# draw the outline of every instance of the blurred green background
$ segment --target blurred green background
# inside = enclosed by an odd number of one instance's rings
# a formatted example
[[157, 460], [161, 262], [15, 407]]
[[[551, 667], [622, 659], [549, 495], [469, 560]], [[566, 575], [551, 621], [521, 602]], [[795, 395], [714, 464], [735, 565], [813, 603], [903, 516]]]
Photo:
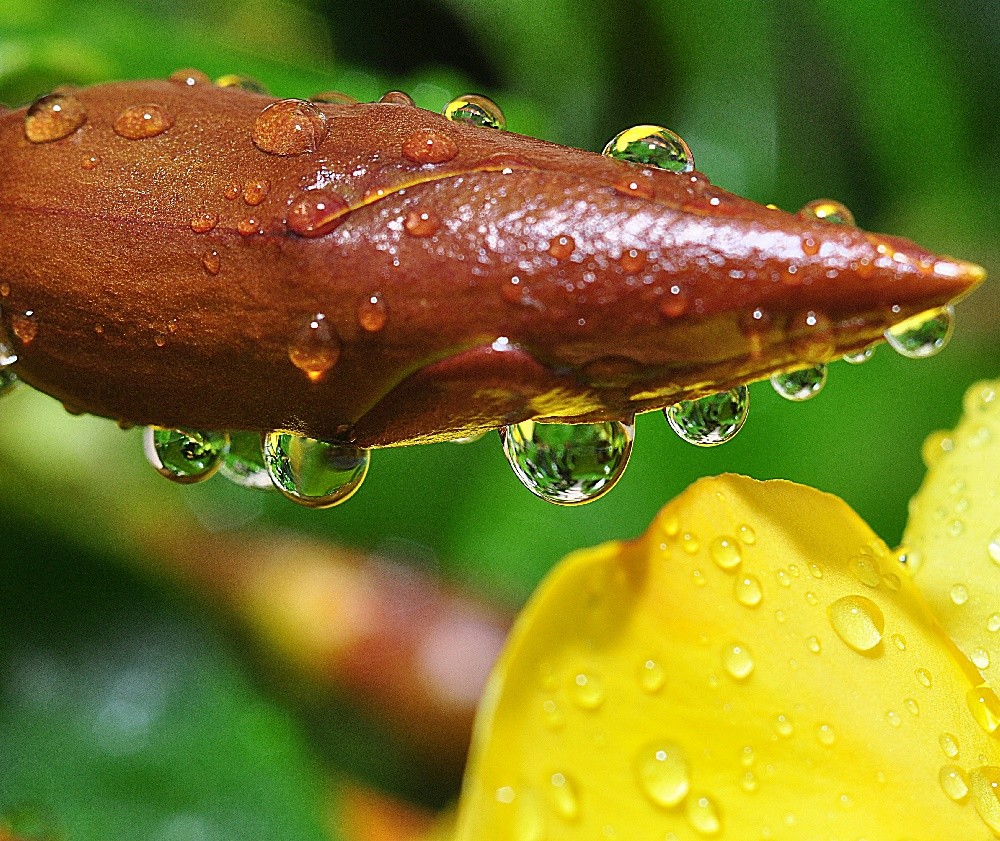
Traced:
[[[953, 424], [966, 386], [1000, 371], [1000, 295], [988, 284], [959, 308], [957, 333], [947, 351], [930, 361], [907, 361], [883, 346], [865, 366], [832, 365], [826, 390], [809, 404], [787, 404], [765, 384], [753, 385], [750, 420], [734, 442], [706, 452], [677, 440], [657, 413], [640, 417], [631, 466], [612, 494], [580, 509], [555, 508], [533, 497], [512, 477], [496, 439], [375, 452], [366, 485], [346, 505], [326, 512], [304, 511], [276, 495], [243, 492], [217, 478], [199, 488], [172, 487], [144, 464], [137, 431], [122, 433], [110, 422], [68, 416], [57, 403], [20, 388], [0, 402], [0, 822], [28, 838], [286, 839], [332, 837], [322, 818], [333, 781], [354, 775], [430, 804], [454, 796], [455, 777], [426, 778], [351, 705], [308, 708], [243, 645], [240, 633], [200, 598], [152, 574], [123, 523], [177, 510], [213, 531], [294, 531], [392, 555], [508, 607], [520, 604], [552, 563], [573, 548], [637, 535], [662, 505], [698, 476], [728, 471], [801, 481], [844, 497], [891, 545], [900, 539], [908, 500], [921, 480], [920, 443], [929, 432]], [[0, 0], [0, 103], [22, 105], [59, 84], [164, 76], [181, 67], [255, 76], [278, 96], [304, 96], [333, 88], [366, 100], [395, 87], [409, 91], [421, 106], [438, 111], [453, 95], [477, 89], [501, 103], [511, 130], [595, 150], [623, 127], [650, 122], [669, 126], [688, 140], [700, 169], [723, 188], [792, 210], [821, 195], [845, 201], [862, 227], [898, 234], [997, 270], [1000, 53], [1000, 6], [973, 0], [801, 0], [797, 2], [628, 0], [611, 4], [584, 0], [419, 0], [407, 2], [262, 2], [250, 0], [67, 4], [40, 0]]]

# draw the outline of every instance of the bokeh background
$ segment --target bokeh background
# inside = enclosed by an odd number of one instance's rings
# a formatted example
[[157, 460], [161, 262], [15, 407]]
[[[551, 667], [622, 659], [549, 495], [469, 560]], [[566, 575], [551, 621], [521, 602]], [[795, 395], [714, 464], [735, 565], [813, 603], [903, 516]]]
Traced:
[[[0, 400], [0, 837], [96, 839], [361, 839], [418, 837], [424, 817], [371, 794], [379, 790], [431, 811], [455, 799], [475, 693], [507, 620], [554, 562], [571, 549], [638, 534], [662, 505], [697, 477], [727, 471], [797, 480], [843, 496], [891, 546], [900, 539], [908, 500], [922, 479], [921, 443], [929, 432], [955, 423], [966, 386], [1000, 371], [1000, 295], [988, 284], [959, 307], [956, 336], [943, 355], [915, 363], [882, 348], [864, 365], [833, 364], [824, 393], [806, 405], [783, 402], [765, 382], [751, 387], [751, 418], [734, 442], [704, 451], [677, 440], [657, 413], [640, 417], [631, 465], [613, 493], [578, 510], [552, 507], [523, 490], [507, 467], [494, 434], [468, 445], [435, 445], [375, 452], [365, 487], [343, 507], [324, 512], [302, 510], [275, 494], [244, 492], [217, 478], [200, 487], [172, 487], [144, 463], [138, 429], [123, 433], [109, 421], [68, 415], [57, 402], [22, 387]], [[821, 195], [846, 202], [863, 228], [895, 233], [998, 271], [1000, 7], [980, 0], [706, 0], [692, 5], [666, 0], [510, 0], [414, 0], [395, 2], [212, 0], [132, 3], [0, 0], [0, 102], [17, 107], [61, 84], [163, 76], [181, 67], [254, 76], [278, 96], [304, 96], [333, 88], [365, 100], [399, 87], [432, 111], [469, 89], [486, 93], [502, 105], [512, 130], [597, 151], [622, 128], [648, 122], [669, 126], [689, 141], [699, 168], [723, 188], [792, 210]]]

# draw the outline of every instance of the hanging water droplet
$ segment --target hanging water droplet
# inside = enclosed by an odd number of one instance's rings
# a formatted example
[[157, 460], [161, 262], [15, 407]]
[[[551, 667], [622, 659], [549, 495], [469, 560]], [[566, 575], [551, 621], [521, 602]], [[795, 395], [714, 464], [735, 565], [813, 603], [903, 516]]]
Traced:
[[666, 808], [671, 808], [677, 805], [687, 796], [690, 784], [687, 758], [682, 748], [675, 744], [667, 742], [647, 744], [636, 756], [635, 769], [641, 790], [654, 804]]
[[681, 402], [663, 409], [665, 416], [674, 432], [685, 441], [701, 447], [715, 446], [731, 440], [741, 429], [748, 415], [749, 407], [749, 393], [746, 385], [740, 387], [693, 400]]
[[339, 340], [334, 330], [327, 322], [324, 313], [317, 313], [296, 331], [289, 344], [287, 350], [290, 361], [309, 378], [310, 382], [318, 382], [338, 361], [341, 349]]
[[812, 218], [834, 223], [853, 226], [856, 224], [852, 212], [843, 204], [834, 200], [826, 199], [818, 199], [809, 202], [799, 210], [798, 215], [803, 218]]
[[1000, 836], [1000, 767], [994, 766], [983, 766], [971, 770], [968, 775], [969, 787], [976, 810], [980, 817], [995, 835]]
[[777, 374], [771, 376], [770, 381], [775, 391], [784, 398], [796, 402], [802, 402], [816, 396], [822, 389], [826, 381], [827, 367], [824, 363], [814, 366]]
[[675, 133], [663, 127], [654, 125], [639, 125], [621, 132], [609, 141], [601, 153], [608, 157], [679, 173], [691, 172], [695, 166], [692, 152], [685, 141]]
[[984, 732], [991, 734], [997, 731], [1000, 726], [1000, 699], [988, 685], [982, 685], [969, 690], [966, 697], [968, 706], [973, 716]]
[[161, 106], [154, 104], [127, 107], [118, 115], [113, 124], [113, 131], [123, 138], [135, 140], [147, 139], [158, 136], [169, 129], [174, 123], [173, 117]]
[[418, 129], [409, 135], [403, 143], [401, 149], [403, 156], [414, 163], [425, 164], [440, 164], [454, 159], [458, 153], [458, 145], [451, 137], [437, 130], [429, 128]]
[[737, 642], [724, 647], [722, 654], [723, 665], [728, 673], [736, 680], [741, 681], [747, 679], [753, 671], [755, 664], [752, 656], [745, 645]]
[[495, 129], [506, 129], [506, 122], [504, 116], [499, 106], [487, 97], [476, 94], [465, 94], [451, 100], [444, 109], [443, 113], [446, 118], [454, 122], [467, 123], [473, 125]]
[[634, 426], [615, 421], [587, 424], [560, 424], [526, 421], [500, 429], [504, 453], [519, 480], [536, 495], [549, 502], [566, 505], [585, 503], [594, 500], [611, 489], [621, 476], [627, 464], [634, 437]]
[[881, 643], [884, 627], [884, 619], [881, 609], [871, 600], [862, 596], [853, 595], [840, 598], [828, 607], [828, 618], [835, 632], [848, 646], [860, 652], [870, 651]]
[[738, 602], [743, 605], [749, 607], [755, 607], [761, 603], [763, 596], [763, 591], [761, 583], [758, 578], [752, 575], [745, 575], [736, 579], [734, 587], [735, 597]]
[[222, 88], [229, 88], [257, 94], [267, 95], [269, 90], [259, 81], [252, 77], [240, 74], [226, 74], [216, 79], [216, 86]]
[[220, 474], [230, 481], [245, 488], [271, 491], [274, 487], [264, 461], [260, 433], [245, 431], [233, 431], [228, 434], [230, 438], [230, 446], [223, 459], [219, 469]]
[[210, 478], [218, 469], [231, 443], [226, 432], [166, 429], [148, 426], [144, 432], [143, 444], [145, 456], [149, 462], [160, 474], [173, 481], [184, 484], [196, 483]]
[[722, 825], [719, 809], [715, 802], [710, 796], [703, 794], [688, 799], [686, 803], [686, 811], [688, 822], [697, 833], [708, 836], [716, 835], [721, 831]]
[[[17, 375], [3, 367], [1, 358], [0, 360], [0, 396], [6, 395], [15, 387], [18, 381]], [[0, 353], [2, 353], [2, 347], [0, 347]]]
[[253, 143], [264, 152], [280, 156], [291, 156], [313, 153], [319, 149], [327, 135], [328, 128], [326, 115], [314, 104], [302, 99], [284, 99], [267, 106], [256, 118], [252, 133]]
[[87, 113], [81, 101], [74, 95], [67, 93], [53, 93], [36, 99], [27, 110], [24, 122], [24, 134], [29, 141], [35, 143], [44, 143], [58, 140], [73, 134], [87, 121]]
[[855, 353], [847, 354], [842, 357], [844, 361], [854, 365], [862, 364], [868, 361], [873, 357], [875, 349], [874, 347], [867, 347]]
[[950, 305], [929, 314], [925, 313], [905, 321], [885, 331], [886, 341], [895, 351], [907, 358], [918, 359], [934, 356], [946, 346], [952, 336], [954, 328], [954, 308]]
[[357, 491], [366, 476], [370, 460], [369, 451], [349, 444], [323, 441], [285, 432], [272, 432], [265, 435], [263, 442], [264, 461], [273, 483], [286, 497], [306, 507], [327, 508], [344, 502]]
[[293, 200], [289, 206], [286, 219], [286, 226], [295, 233], [304, 237], [317, 237], [325, 235], [336, 228], [344, 220], [349, 209], [349, 204], [342, 196], [330, 190], [324, 189], [307, 190]]

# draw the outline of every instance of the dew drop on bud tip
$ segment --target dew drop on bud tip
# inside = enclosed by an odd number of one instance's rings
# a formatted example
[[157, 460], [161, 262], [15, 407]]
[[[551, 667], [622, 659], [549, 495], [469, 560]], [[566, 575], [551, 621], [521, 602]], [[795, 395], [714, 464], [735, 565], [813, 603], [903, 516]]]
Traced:
[[680, 136], [666, 128], [654, 125], [639, 125], [621, 132], [608, 142], [602, 153], [604, 156], [637, 164], [655, 167], [677, 173], [691, 172], [695, 167], [693, 155], [687, 144]]
[[770, 379], [773, 388], [781, 397], [796, 402], [802, 402], [816, 396], [825, 385], [827, 372], [825, 363], [815, 366], [777, 374], [773, 375]]
[[695, 400], [683, 401], [665, 408], [664, 414], [671, 427], [678, 436], [689, 443], [702, 447], [715, 446], [731, 440], [741, 429], [748, 415], [749, 407], [749, 391], [744, 385], [735, 389], [706, 396]]
[[370, 460], [370, 451], [348, 444], [323, 441], [285, 432], [272, 432], [265, 435], [263, 441], [264, 462], [272, 481], [281, 493], [296, 503], [312, 508], [328, 508], [344, 502], [357, 491], [366, 476]]
[[634, 437], [634, 425], [615, 421], [581, 424], [542, 423], [529, 420], [500, 429], [504, 452], [516, 476], [532, 493], [549, 502], [564, 505], [580, 504], [594, 500], [611, 489], [621, 476], [627, 464]]
[[143, 446], [146, 458], [160, 474], [173, 481], [184, 484], [201, 482], [211, 477], [218, 469], [231, 443], [227, 432], [168, 429], [149, 427], [144, 432]]
[[270, 490], [274, 488], [263, 457], [261, 436], [258, 432], [242, 431], [230, 431], [230, 447], [225, 454], [219, 469], [220, 475], [233, 483], [245, 488], [261, 490]]
[[842, 203], [829, 199], [817, 199], [806, 204], [799, 211], [798, 215], [802, 218], [810, 218], [833, 223], [852, 226], [856, 224], [852, 212]]
[[52, 93], [36, 100], [27, 110], [24, 122], [24, 134], [29, 141], [35, 143], [45, 143], [55, 141], [71, 135], [87, 121], [87, 114], [83, 105], [76, 96], [66, 93]]
[[465, 94], [451, 100], [444, 108], [443, 113], [446, 118], [454, 122], [465, 123], [476, 126], [502, 130], [506, 128], [506, 120], [499, 106], [487, 97], [476, 94]]
[[936, 355], [946, 346], [952, 335], [954, 327], [954, 308], [949, 305], [931, 313], [925, 313], [914, 317], [886, 330], [884, 335], [887, 342], [895, 351], [905, 357], [913, 359], [927, 358]]

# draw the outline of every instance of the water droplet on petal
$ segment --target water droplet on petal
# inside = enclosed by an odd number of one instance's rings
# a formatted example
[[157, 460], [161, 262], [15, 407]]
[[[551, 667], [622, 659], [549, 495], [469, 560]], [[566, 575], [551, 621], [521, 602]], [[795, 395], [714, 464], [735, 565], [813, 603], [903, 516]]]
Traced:
[[421, 211], [414, 209], [407, 212], [404, 218], [403, 225], [406, 232], [412, 236], [420, 238], [433, 236], [441, 228], [441, 221], [438, 216], [431, 211]]
[[639, 753], [635, 762], [635, 769], [641, 790], [654, 804], [666, 808], [671, 808], [677, 805], [687, 796], [690, 784], [687, 758], [682, 748], [675, 744], [667, 742], [647, 744]]
[[716, 835], [721, 831], [722, 825], [719, 809], [714, 800], [705, 794], [691, 796], [686, 803], [686, 814], [689, 823], [695, 831], [704, 836]]
[[128, 107], [118, 115], [113, 125], [114, 132], [125, 139], [139, 140], [155, 137], [167, 131], [174, 123], [173, 117], [161, 106], [154, 104], [147, 104]]
[[19, 341], [25, 346], [30, 345], [37, 335], [38, 326], [33, 309], [20, 314], [11, 314], [10, 319], [10, 323], [11, 329]]
[[983, 766], [970, 771], [968, 775], [969, 786], [974, 804], [977, 812], [983, 821], [995, 835], [1000, 836], [1000, 767], [994, 766]]
[[735, 597], [740, 604], [749, 607], [755, 607], [761, 603], [763, 596], [763, 591], [762, 586], [758, 578], [752, 575], [745, 575], [736, 579], [734, 587]]
[[212, 431], [178, 430], [149, 427], [144, 432], [143, 444], [145, 456], [151, 465], [162, 475], [178, 483], [187, 484], [203, 481], [211, 477], [218, 469], [230, 443], [228, 433]]
[[525, 421], [500, 430], [505, 455], [519, 480], [536, 495], [550, 502], [567, 505], [589, 502], [609, 491], [622, 475], [627, 464], [634, 437], [634, 426], [615, 421], [584, 424], [562, 424]]
[[578, 707], [588, 710], [596, 709], [602, 705], [605, 699], [605, 694], [602, 681], [596, 674], [582, 672], [572, 676], [571, 697]]
[[230, 446], [223, 458], [219, 471], [226, 479], [242, 487], [261, 490], [272, 490], [274, 487], [264, 461], [260, 433], [245, 431], [233, 431], [229, 433]]
[[253, 127], [252, 138], [255, 145], [264, 152], [281, 156], [292, 156], [312, 153], [318, 150], [326, 137], [328, 129], [326, 116], [315, 104], [299, 99], [284, 99], [267, 106], [258, 116]]
[[186, 87], [193, 87], [205, 84], [211, 84], [211, 80], [208, 75], [199, 70], [190, 68], [176, 70], [168, 76], [168, 81]]
[[211, 250], [206, 252], [202, 256], [202, 265], [205, 271], [211, 275], [218, 275], [221, 269], [221, 258], [217, 250]]
[[243, 189], [243, 196], [245, 203], [251, 206], [256, 206], [262, 203], [266, 198], [270, 189], [270, 181], [266, 179], [248, 180]]
[[779, 714], [775, 720], [775, 729], [779, 735], [786, 738], [791, 736], [794, 731], [794, 726], [789, 717], [784, 714]]
[[915, 676], [920, 683], [927, 688], [930, 688], [932, 684], [932, 677], [930, 672], [924, 668], [919, 668], [915, 670]]
[[218, 216], [212, 213], [204, 212], [192, 217], [190, 224], [191, 230], [196, 233], [206, 233], [215, 228], [218, 223]]
[[770, 379], [772, 386], [777, 393], [784, 398], [796, 402], [805, 401], [817, 395], [822, 389], [826, 380], [826, 364], [821, 364], [815, 366], [777, 374], [773, 375]]
[[957, 606], [964, 605], [968, 600], [969, 594], [966, 585], [959, 583], [955, 583], [950, 589], [950, 597], [953, 603]]
[[810, 635], [806, 641], [807, 646], [810, 651], [815, 654], [819, 654], [822, 649], [821, 642], [818, 637], [814, 635]]
[[939, 744], [946, 757], [954, 759], [958, 756], [960, 751], [958, 742], [955, 736], [949, 733], [941, 733], [939, 737]]
[[943, 765], [939, 772], [939, 783], [944, 794], [955, 802], [960, 802], [966, 798], [969, 792], [968, 783], [965, 773], [960, 767], [953, 765]]
[[94, 171], [101, 163], [101, 159], [98, 155], [88, 154], [83, 156], [82, 156], [80, 165], [82, 170], [89, 171]]
[[690, 149], [683, 139], [675, 133], [663, 127], [654, 125], [639, 125], [621, 132], [614, 137], [605, 147], [602, 154], [608, 157], [679, 173], [689, 172], [694, 169], [694, 159]]
[[400, 105], [409, 107], [413, 107], [415, 104], [412, 98], [405, 92], [397, 90], [390, 90], [385, 93], [379, 98], [378, 102], [383, 104]]
[[565, 820], [572, 822], [579, 816], [579, 799], [576, 787], [571, 777], [561, 772], [556, 772], [550, 776], [550, 786], [548, 790], [549, 798], [554, 812]]
[[229, 88], [246, 92], [267, 95], [269, 90], [258, 80], [249, 76], [238, 74], [226, 74], [218, 78], [215, 83], [218, 88]]
[[358, 104], [358, 100], [354, 97], [338, 91], [325, 91], [314, 94], [310, 97], [310, 101], [320, 104], [341, 105], [354, 105]]
[[986, 684], [969, 690], [966, 697], [968, 706], [978, 724], [986, 733], [991, 734], [997, 731], [1000, 726], [1000, 699]]
[[422, 164], [438, 164], [448, 162], [457, 156], [459, 149], [455, 141], [449, 136], [437, 130], [429, 128], [418, 129], [409, 135], [402, 145], [402, 156], [415, 163]]
[[374, 333], [383, 329], [387, 321], [388, 314], [386, 306], [380, 294], [376, 293], [362, 299], [358, 305], [357, 312], [357, 319], [359, 324], [364, 330]]
[[640, 687], [647, 693], [654, 694], [660, 691], [664, 685], [666, 680], [666, 671], [662, 665], [653, 659], [644, 660], [640, 665], [638, 675]]
[[877, 561], [872, 556], [865, 554], [860, 554], [853, 557], [849, 562], [849, 569], [853, 573], [854, 577], [867, 586], [873, 588], [878, 587], [882, 582], [881, 570]]
[[830, 747], [836, 742], [836, 735], [833, 727], [829, 724], [820, 724], [817, 728], [817, 739], [823, 746]]
[[849, 209], [841, 203], [831, 199], [819, 199], [809, 202], [800, 209], [798, 215], [803, 218], [812, 218], [839, 224], [854, 226], [856, 223], [853, 215]]
[[465, 123], [482, 127], [497, 129], [506, 129], [506, 122], [504, 116], [498, 105], [488, 98], [477, 94], [466, 94], [455, 98], [448, 103], [443, 112], [444, 116], [451, 121]]
[[[987, 619], [987, 628], [991, 633], [995, 633], [1000, 630], [1000, 613], [994, 613]], [[0, 358], [0, 365], [4, 364], [2, 358]]]
[[844, 361], [854, 365], [862, 364], [868, 361], [873, 357], [875, 349], [874, 347], [869, 347], [855, 353], [847, 354], [842, 357]]
[[305, 322], [295, 333], [288, 347], [288, 355], [291, 362], [313, 382], [318, 382], [338, 361], [341, 349], [339, 339], [336, 333], [328, 323], [324, 314], [316, 313]]
[[907, 320], [885, 331], [885, 339], [893, 349], [905, 357], [915, 359], [931, 357], [940, 352], [948, 344], [954, 329], [954, 308], [950, 305], [929, 314], [923, 314]]
[[67, 93], [53, 93], [36, 99], [27, 110], [24, 122], [24, 133], [26, 138], [33, 143], [44, 143], [58, 140], [73, 134], [87, 121], [87, 113], [81, 101], [74, 95]]
[[548, 252], [551, 256], [557, 260], [564, 260], [570, 257], [575, 249], [575, 242], [572, 236], [566, 235], [559, 235], [552, 238], [549, 243]]
[[369, 451], [349, 444], [323, 441], [285, 432], [270, 432], [264, 437], [263, 450], [265, 464], [275, 486], [288, 498], [306, 507], [327, 508], [344, 502], [357, 491], [366, 476], [370, 460]]
[[724, 647], [722, 654], [723, 665], [728, 673], [736, 680], [741, 681], [747, 679], [753, 671], [755, 664], [752, 656], [744, 644], [734, 643]]
[[638, 249], [628, 249], [623, 251], [619, 260], [622, 270], [628, 274], [635, 274], [641, 271], [647, 264], [648, 260], [648, 256], [646, 252]]
[[738, 545], [734, 537], [722, 536], [715, 539], [710, 546], [710, 555], [717, 566], [725, 570], [734, 570], [741, 564], [742, 556]]
[[286, 224], [288, 228], [298, 235], [306, 237], [318, 237], [327, 234], [343, 222], [349, 210], [349, 205], [343, 197], [333, 191], [324, 189], [308, 190], [292, 201], [287, 212]]
[[745, 385], [735, 389], [675, 404], [664, 409], [664, 414], [675, 433], [687, 442], [703, 447], [719, 445], [732, 439], [741, 429], [748, 415], [749, 407], [749, 392]]
[[870, 651], [881, 643], [884, 627], [884, 619], [881, 609], [872, 601], [866, 597], [854, 595], [840, 598], [828, 607], [828, 618], [835, 632], [848, 646], [860, 652]]
[[689, 299], [687, 294], [680, 285], [674, 284], [660, 296], [659, 301], [658, 308], [661, 314], [669, 319], [678, 318], [686, 313], [689, 307]]

